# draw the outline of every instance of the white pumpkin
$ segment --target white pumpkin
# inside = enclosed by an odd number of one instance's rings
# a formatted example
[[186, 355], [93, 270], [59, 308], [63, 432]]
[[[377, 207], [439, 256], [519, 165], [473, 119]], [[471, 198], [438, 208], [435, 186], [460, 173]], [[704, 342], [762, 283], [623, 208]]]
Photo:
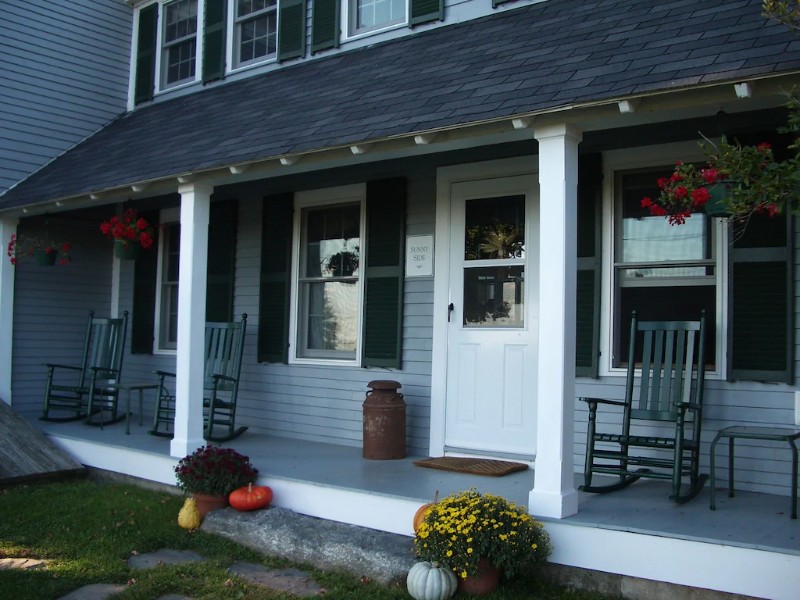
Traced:
[[446, 600], [453, 596], [457, 589], [457, 579], [454, 573], [446, 567], [439, 566], [435, 563], [424, 561], [415, 564], [410, 570], [407, 577], [407, 588], [410, 595], [416, 600]]

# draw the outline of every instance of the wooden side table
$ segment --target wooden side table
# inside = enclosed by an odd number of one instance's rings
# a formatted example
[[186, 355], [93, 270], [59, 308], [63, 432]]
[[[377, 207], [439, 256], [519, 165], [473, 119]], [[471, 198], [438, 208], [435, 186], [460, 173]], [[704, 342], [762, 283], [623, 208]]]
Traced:
[[715, 511], [715, 456], [717, 443], [723, 438], [728, 438], [729, 454], [728, 458], [729, 466], [729, 497], [734, 497], [734, 439], [748, 439], [784, 442], [788, 443], [792, 451], [791, 514], [791, 519], [797, 519], [797, 488], [798, 466], [798, 451], [795, 441], [800, 438], [800, 430], [788, 428], [748, 426], [732, 426], [719, 431], [711, 445], [710, 452], [710, 480], [711, 490], [710, 509]]

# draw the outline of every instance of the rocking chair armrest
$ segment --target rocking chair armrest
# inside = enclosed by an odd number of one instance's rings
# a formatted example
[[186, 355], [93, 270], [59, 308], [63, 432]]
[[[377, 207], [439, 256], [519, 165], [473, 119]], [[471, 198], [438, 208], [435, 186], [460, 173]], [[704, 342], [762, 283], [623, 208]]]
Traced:
[[81, 371], [82, 367], [71, 365], [66, 365], [49, 363], [45, 363], [44, 366], [50, 369], [55, 368], [74, 370]]
[[683, 411], [690, 410], [697, 412], [701, 411], [701, 405], [696, 403], [686, 402], [679, 402], [675, 405]]
[[152, 372], [161, 377], [176, 377], [176, 373], [168, 372], [160, 370], [156, 370]]
[[622, 401], [591, 397], [581, 397], [580, 400], [587, 403], [591, 405], [602, 404], [622, 407], [626, 406], [626, 402]]
[[213, 380], [217, 381], [221, 380], [233, 382], [237, 381], [237, 379], [233, 377], [221, 374], [212, 374], [211, 377]]

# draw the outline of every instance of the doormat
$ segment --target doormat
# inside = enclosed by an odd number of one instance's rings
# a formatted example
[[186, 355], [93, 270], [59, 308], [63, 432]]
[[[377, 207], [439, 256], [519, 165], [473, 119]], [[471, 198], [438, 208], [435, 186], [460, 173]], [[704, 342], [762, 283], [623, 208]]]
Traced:
[[528, 464], [505, 461], [485, 459], [453, 457], [436, 457], [413, 461], [415, 465], [423, 467], [476, 475], [500, 477], [515, 472], [527, 470]]

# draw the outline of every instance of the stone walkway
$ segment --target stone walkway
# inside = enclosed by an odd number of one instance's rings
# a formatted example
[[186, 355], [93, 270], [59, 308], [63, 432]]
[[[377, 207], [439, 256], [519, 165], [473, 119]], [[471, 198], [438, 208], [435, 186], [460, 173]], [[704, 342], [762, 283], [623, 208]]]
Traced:
[[[308, 573], [295, 569], [273, 569], [262, 565], [240, 561], [232, 564], [228, 569], [229, 573], [253, 584], [303, 597], [319, 596], [324, 594], [324, 590]], [[149, 569], [161, 565], [174, 565], [206, 561], [205, 557], [192, 551], [164, 549], [155, 552], [131, 556], [128, 560], [128, 566], [132, 569]], [[125, 584], [93, 584], [78, 588], [58, 600], [105, 600], [126, 589]], [[26, 569], [46, 567], [47, 561], [23, 558], [0, 558], [0, 569]], [[156, 600], [193, 600], [185, 596], [171, 594], [162, 596]]]

